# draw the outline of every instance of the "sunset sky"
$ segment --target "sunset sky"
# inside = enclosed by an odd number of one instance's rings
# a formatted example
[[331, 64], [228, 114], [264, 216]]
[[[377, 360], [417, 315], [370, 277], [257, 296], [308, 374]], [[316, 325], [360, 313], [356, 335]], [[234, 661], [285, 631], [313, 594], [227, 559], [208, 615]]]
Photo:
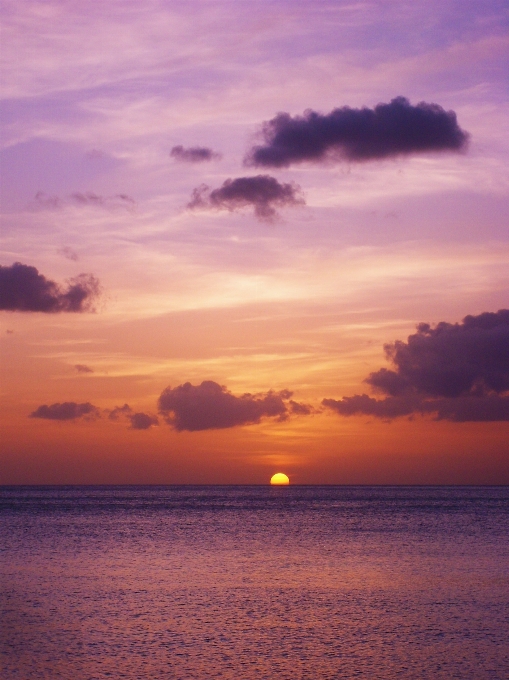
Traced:
[[507, 3], [503, 0], [377, 0], [373, 2], [290, 0], [164, 0], [89, 2], [82, 0], [5, 0], [2, 4], [2, 89], [0, 318], [2, 425], [0, 483], [267, 483], [274, 472], [285, 472], [293, 484], [509, 483], [509, 156]]

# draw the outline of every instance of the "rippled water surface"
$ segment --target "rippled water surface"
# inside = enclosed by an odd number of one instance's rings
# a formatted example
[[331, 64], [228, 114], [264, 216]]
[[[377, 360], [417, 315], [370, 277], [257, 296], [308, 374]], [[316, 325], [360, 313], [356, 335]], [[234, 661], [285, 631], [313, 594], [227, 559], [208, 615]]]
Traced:
[[0, 665], [2, 678], [39, 679], [167, 678], [172, 680], [245, 679], [318, 680], [352, 678], [436, 680], [503, 679], [509, 677], [509, 488], [447, 487], [184, 487], [4, 487], [0, 489], [1, 602]]

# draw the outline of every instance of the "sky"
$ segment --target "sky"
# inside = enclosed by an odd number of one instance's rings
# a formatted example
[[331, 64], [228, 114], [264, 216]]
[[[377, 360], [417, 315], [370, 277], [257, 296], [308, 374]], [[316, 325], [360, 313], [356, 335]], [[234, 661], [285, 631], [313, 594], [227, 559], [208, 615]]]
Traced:
[[87, 2], [80, 0], [2, 0], [1, 234], [0, 267], [1, 436], [0, 484], [266, 484], [274, 472], [286, 472], [292, 484], [509, 484], [509, 154], [507, 5], [503, 0], [376, 0], [372, 2], [291, 0], [171, 0]]

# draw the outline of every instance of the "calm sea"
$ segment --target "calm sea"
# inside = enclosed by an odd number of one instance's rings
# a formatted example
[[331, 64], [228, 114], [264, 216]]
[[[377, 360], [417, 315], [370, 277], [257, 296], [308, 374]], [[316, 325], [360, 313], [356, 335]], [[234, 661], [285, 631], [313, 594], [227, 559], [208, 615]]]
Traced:
[[194, 680], [311, 679], [503, 679], [509, 678], [509, 487], [393, 487], [128, 486], [122, 487], [0, 487], [1, 603], [1, 678], [94, 680], [106, 678]]

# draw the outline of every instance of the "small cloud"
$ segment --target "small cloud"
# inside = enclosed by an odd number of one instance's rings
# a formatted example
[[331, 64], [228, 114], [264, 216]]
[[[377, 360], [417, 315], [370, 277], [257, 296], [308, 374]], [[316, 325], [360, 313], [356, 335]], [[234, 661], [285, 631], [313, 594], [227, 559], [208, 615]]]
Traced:
[[113, 421], [117, 421], [123, 418], [127, 419], [131, 425], [131, 429], [142, 430], [146, 430], [155, 425], [159, 424], [159, 419], [155, 416], [141, 412], [133, 412], [132, 408], [126, 403], [121, 407], [117, 407], [111, 411], [107, 411], [109, 419]]
[[91, 160], [97, 160], [105, 158], [108, 155], [104, 152], [96, 149], [93, 149], [86, 153], [86, 157]]
[[94, 419], [100, 417], [100, 412], [98, 408], [89, 403], [63, 402], [65, 403], [55, 403], [51, 405], [40, 405], [35, 411], [31, 413], [29, 417], [34, 418], [63, 421], [73, 420], [85, 417], [88, 419]]
[[386, 355], [395, 369], [382, 368], [370, 374], [364, 381], [385, 397], [379, 400], [365, 394], [344, 397], [340, 400], [324, 399], [323, 405], [345, 416], [364, 414], [386, 419], [415, 414], [433, 414], [435, 418], [459, 422], [474, 421], [509, 421], [509, 310], [502, 309], [495, 313], [487, 312], [474, 316], [466, 316], [461, 323], [440, 322], [433, 328], [427, 323], [418, 324], [416, 333], [408, 337], [407, 342], [397, 340], [384, 346]]
[[159, 399], [159, 411], [171, 426], [178, 431], [194, 431], [230, 428], [238, 426], [256, 424], [264, 418], [273, 418], [280, 422], [286, 420], [293, 409], [287, 402], [292, 393], [286, 390], [253, 395], [248, 393], [236, 397], [224, 387], [213, 381], [203, 381], [200, 385], [194, 386], [188, 382], [172, 389], [168, 387], [162, 393]]
[[[69, 205], [82, 206], [93, 206], [110, 210], [121, 209], [125, 209], [130, 212], [134, 212], [136, 208], [136, 201], [130, 196], [124, 193], [106, 196], [100, 195], [93, 192], [75, 192], [63, 198], [55, 195], [49, 195], [39, 191], [34, 198], [34, 207], [42, 209], [50, 209], [55, 210]], [[58, 251], [65, 256], [65, 248]]]
[[78, 364], [74, 366], [75, 370], [79, 373], [92, 373], [95, 371], [86, 365]]
[[158, 418], [142, 412], [138, 412], [131, 415], [129, 417], [131, 424], [132, 429], [140, 430], [144, 430], [148, 429], [152, 426], [160, 424]]
[[293, 183], [282, 184], [272, 177], [264, 174], [252, 177], [242, 177], [234, 179], [227, 179], [220, 188], [211, 191], [207, 185], [202, 185], [194, 190], [187, 209], [210, 209], [235, 211], [247, 206], [253, 206], [255, 214], [260, 220], [271, 221], [277, 216], [276, 207], [303, 205], [305, 201], [300, 193], [300, 187]]
[[293, 400], [289, 400], [289, 405], [291, 413], [298, 415], [309, 415], [313, 413], [314, 409], [310, 405], [298, 403]]
[[212, 150], [212, 149], [205, 147], [191, 147], [185, 148], [181, 145], [173, 147], [170, 153], [171, 157], [178, 161], [193, 163], [204, 162], [214, 160], [218, 160], [222, 158], [221, 154]]
[[69, 247], [66, 246], [58, 250], [57, 252], [64, 257], [72, 261], [78, 261], [79, 257], [77, 253]]
[[39, 273], [35, 267], [17, 262], [10, 266], [0, 266], [0, 310], [50, 313], [65, 312], [78, 312], [93, 311], [93, 303], [100, 294], [100, 285], [98, 279], [90, 274], [82, 274], [69, 280], [65, 289]]
[[63, 205], [63, 201], [59, 197], [55, 195], [49, 195], [40, 191], [36, 193], [34, 199], [35, 205], [40, 208], [47, 209], [55, 209], [59, 208]]
[[6, 334], [14, 334], [14, 330], [8, 329], [6, 329]]
[[122, 407], [116, 407], [111, 411], [110, 411], [108, 416], [110, 420], [118, 421], [120, 417], [126, 416], [128, 417], [132, 414], [132, 410], [126, 402]]
[[109, 209], [124, 208], [132, 212], [136, 207], [136, 203], [134, 199], [126, 194], [118, 194], [110, 196], [106, 196], [98, 195], [92, 192], [88, 192], [84, 193], [80, 192], [76, 192], [70, 195], [69, 200], [77, 205], [96, 206]]
[[324, 115], [308, 109], [303, 115], [293, 117], [286, 113], [279, 113], [272, 119], [263, 123], [261, 134], [265, 143], [253, 147], [245, 158], [245, 165], [259, 167], [287, 167], [292, 164], [306, 161], [318, 163], [343, 160], [359, 162], [394, 157], [399, 155], [435, 151], [460, 151], [466, 147], [469, 135], [459, 127], [454, 111], [446, 111], [439, 105], [422, 102], [414, 106], [405, 98], [400, 96], [387, 103], [380, 103], [373, 109], [354, 109], [347, 106], [335, 109], [331, 113]]

